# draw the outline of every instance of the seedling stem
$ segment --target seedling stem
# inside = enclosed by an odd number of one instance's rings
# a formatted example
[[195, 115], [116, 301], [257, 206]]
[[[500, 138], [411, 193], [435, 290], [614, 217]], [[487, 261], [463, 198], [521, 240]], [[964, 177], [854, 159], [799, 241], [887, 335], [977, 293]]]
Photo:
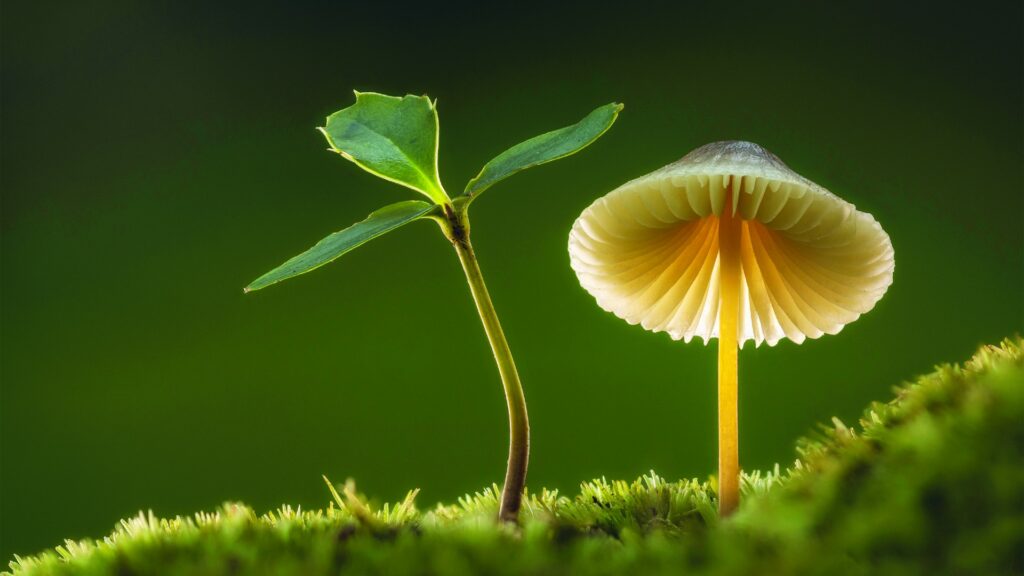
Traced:
[[439, 219], [443, 232], [456, 250], [497, 365], [505, 393], [509, 415], [510, 443], [506, 474], [501, 499], [499, 518], [504, 521], [516, 521], [520, 507], [527, 474], [529, 447], [529, 424], [525, 399], [518, 373], [507, 341], [487, 289], [470, 240], [470, 230], [467, 209], [469, 203], [461, 203], [457, 206], [445, 207], [445, 219]]

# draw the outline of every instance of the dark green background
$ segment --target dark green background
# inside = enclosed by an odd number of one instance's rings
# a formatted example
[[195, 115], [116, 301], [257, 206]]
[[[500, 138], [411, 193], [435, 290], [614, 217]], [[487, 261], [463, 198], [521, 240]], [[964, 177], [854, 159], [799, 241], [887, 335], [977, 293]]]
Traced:
[[632, 478], [652, 468], [669, 477], [705, 477], [715, 469], [714, 346], [677, 343], [628, 325], [599, 309], [570, 272], [565, 244], [572, 221], [594, 198], [711, 140], [748, 139], [767, 146], [797, 170], [875, 215], [892, 237], [897, 263], [894, 286], [874, 310], [836, 336], [741, 353], [741, 453], [746, 469], [791, 463], [793, 439], [834, 414], [850, 422], [870, 400], [889, 398], [891, 386], [942, 361], [963, 359], [978, 345], [1022, 330], [1024, 274], [1021, 4], [970, 3], [951, 9], [931, 3], [799, 6], [775, 2], [554, 7], [361, 3], [198, 4], [122, 2], [4, 3], [2, 18], [2, 400], [0, 415], [0, 556], [37, 551], [66, 537], [98, 536], [140, 508], [174, 516], [241, 499], [262, 511], [283, 503], [322, 507], [329, 499], [319, 474], [356, 478], [362, 491], [390, 500], [419, 485], [424, 506], [501, 480], [506, 452], [506, 418], [499, 382], [454, 253], [431, 223], [415, 223], [312, 274], [246, 297], [242, 286], [327, 234], [412, 193], [369, 176], [332, 153], [314, 129], [328, 113], [352, 103], [351, 89], [430, 94], [440, 101], [442, 178], [457, 191], [489, 158], [521, 139], [576, 121], [595, 106], [614, 100], [627, 104], [618, 125], [582, 154], [503, 181], [474, 206], [472, 238], [520, 367], [532, 416], [534, 447], [529, 484], [574, 492], [577, 482], [597, 476]]

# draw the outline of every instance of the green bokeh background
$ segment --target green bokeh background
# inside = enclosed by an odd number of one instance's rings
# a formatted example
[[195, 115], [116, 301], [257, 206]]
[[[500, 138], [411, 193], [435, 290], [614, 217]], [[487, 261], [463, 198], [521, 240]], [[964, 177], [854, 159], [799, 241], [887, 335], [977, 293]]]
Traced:
[[575, 6], [296, 3], [220, 5], [124, 2], [4, 3], [2, 18], [2, 348], [0, 420], [0, 556], [34, 552], [70, 537], [98, 536], [138, 509], [174, 516], [240, 499], [263, 511], [285, 502], [319, 508], [329, 499], [319, 475], [356, 478], [362, 491], [389, 500], [418, 485], [424, 505], [501, 481], [506, 453], [506, 417], [498, 378], [456, 258], [432, 223], [414, 223], [302, 278], [244, 297], [242, 286], [327, 234], [410, 194], [329, 153], [315, 128], [328, 113], [352, 103], [351, 89], [430, 94], [440, 101], [442, 178], [456, 191], [492, 156], [520, 140], [575, 121], [597, 105], [618, 100], [627, 107], [611, 132], [578, 156], [524, 173], [498, 185], [473, 207], [473, 241], [522, 374], [534, 428], [529, 484], [573, 491], [578, 481], [602, 475], [630, 479], [652, 468], [669, 477], [705, 477], [715, 469], [715, 346], [676, 343], [602, 313], [567, 266], [566, 237], [573, 220], [594, 198], [711, 140], [747, 139], [768, 147], [797, 170], [875, 215], [892, 237], [897, 261], [895, 283], [876, 309], [831, 338], [741, 352], [741, 458], [746, 469], [791, 463], [793, 439], [833, 414], [852, 421], [870, 400], [888, 398], [891, 385], [1024, 327], [1024, 127], [1022, 123], [1022, 9], [1019, 2], [942, 7], [934, 3], [822, 5], [747, 3]]

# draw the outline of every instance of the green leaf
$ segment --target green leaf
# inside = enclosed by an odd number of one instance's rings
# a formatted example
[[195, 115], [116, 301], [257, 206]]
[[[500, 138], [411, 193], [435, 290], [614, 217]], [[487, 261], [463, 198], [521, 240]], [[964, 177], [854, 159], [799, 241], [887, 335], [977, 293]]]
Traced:
[[615, 121], [619, 112], [623, 109], [623, 104], [611, 103], [594, 110], [577, 124], [549, 132], [525, 141], [512, 147], [500, 154], [485, 165], [479, 174], [466, 185], [465, 194], [471, 196], [477, 195], [494, 184], [520, 171], [571, 155], [581, 150], [599, 138]]
[[388, 205], [372, 213], [365, 219], [343, 230], [332, 234], [323, 239], [311, 248], [257, 279], [244, 289], [246, 293], [260, 289], [289, 278], [308, 272], [325, 264], [361, 245], [375, 238], [402, 226], [425, 215], [435, 207], [431, 204], [417, 199]]
[[332, 149], [370, 173], [420, 192], [436, 203], [447, 203], [449, 199], [439, 180], [437, 166], [437, 153], [439, 129], [435, 103], [426, 97], [409, 95], [400, 98], [374, 93], [355, 92], [356, 103], [329, 116], [324, 127], [320, 128]]

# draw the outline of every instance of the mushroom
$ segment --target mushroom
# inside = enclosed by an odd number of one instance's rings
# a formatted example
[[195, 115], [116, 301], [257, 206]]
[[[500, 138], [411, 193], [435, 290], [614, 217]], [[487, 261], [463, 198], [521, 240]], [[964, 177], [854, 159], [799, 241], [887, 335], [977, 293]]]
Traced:
[[739, 503], [737, 349], [750, 340], [772, 346], [785, 337], [796, 343], [837, 332], [873, 307], [893, 281], [894, 255], [890, 240], [874, 217], [791, 170], [779, 158], [755, 143], [727, 140], [702, 146], [674, 163], [622, 185], [586, 208], [573, 225], [569, 240], [570, 263], [581, 284], [603, 309], [652, 332], [665, 332], [675, 340], [718, 338], [719, 513], [727, 517]]

